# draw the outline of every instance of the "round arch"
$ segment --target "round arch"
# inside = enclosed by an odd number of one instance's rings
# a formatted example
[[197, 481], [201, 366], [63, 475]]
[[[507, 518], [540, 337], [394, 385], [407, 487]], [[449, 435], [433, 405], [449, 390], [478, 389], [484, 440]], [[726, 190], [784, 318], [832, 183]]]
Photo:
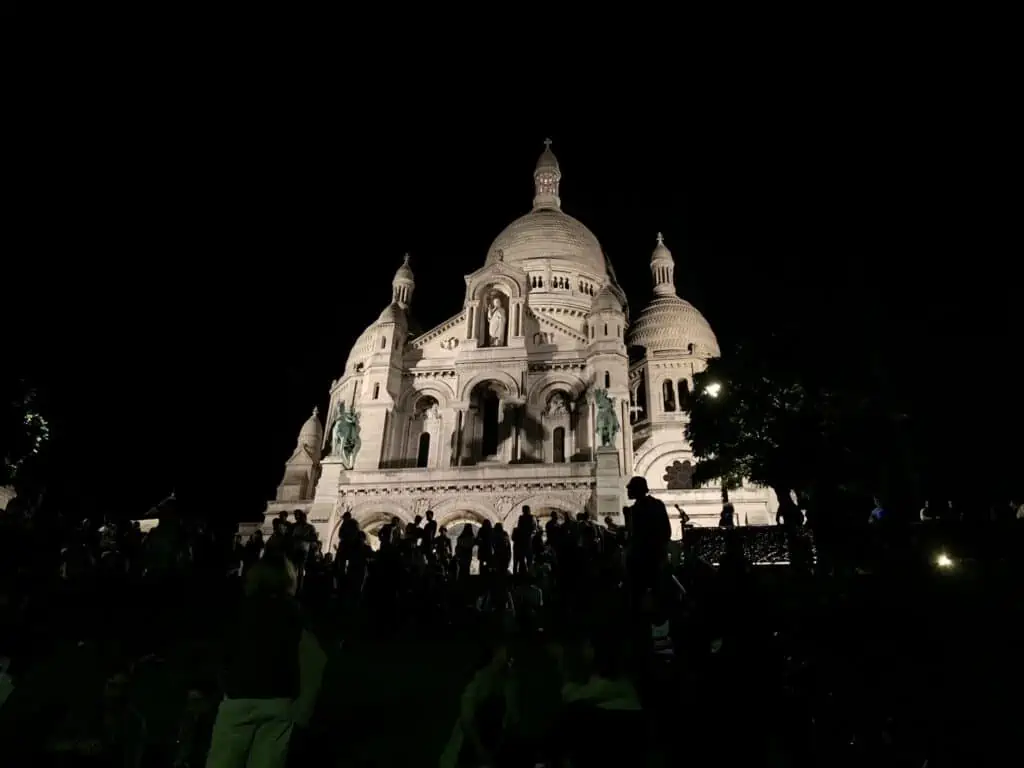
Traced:
[[430, 396], [435, 398], [441, 408], [447, 408], [454, 397], [454, 393], [448, 385], [439, 381], [425, 381], [412, 386], [404, 392], [399, 399], [398, 410], [411, 412], [414, 405], [419, 398], [425, 396]]
[[477, 374], [468, 380], [460, 389], [460, 395], [459, 399], [464, 401], [468, 399], [474, 388], [481, 383], [488, 381], [494, 381], [504, 386], [507, 392], [510, 397], [518, 398], [520, 394], [519, 384], [517, 380], [507, 372], [499, 370], [491, 370], [483, 372]]
[[441, 503], [433, 507], [438, 526], [445, 526], [450, 528], [450, 524], [454, 522], [474, 522], [478, 525], [489, 519], [492, 523], [500, 521], [492, 508], [477, 502], [456, 498]]
[[[685, 441], [674, 441], [670, 443], [653, 446], [647, 451], [636, 457], [634, 463], [635, 469], [633, 474], [647, 478], [649, 486], [653, 489], [662, 488], [663, 482], [661, 469], [658, 465], [668, 459], [675, 458], [681, 461], [686, 460], [696, 465], [696, 460], [693, 456], [690, 446]], [[650, 472], [658, 467], [657, 478], [649, 477]], [[651, 484], [653, 479], [656, 484]]]
[[552, 509], [575, 516], [581, 512], [588, 511], [586, 507], [579, 507], [573, 501], [556, 496], [541, 494], [524, 500], [511, 509], [504, 519], [510, 523], [509, 528], [517, 520], [523, 506], [529, 506], [535, 517], [538, 510], [547, 509]]
[[[356, 505], [348, 510], [359, 525], [361, 529], [366, 530], [390, 521], [392, 517], [398, 517], [404, 525], [412, 521], [413, 516], [397, 503], [381, 500], [370, 500]], [[343, 509], [339, 509], [331, 528], [325, 551], [332, 551], [336, 543], [342, 520]]]
[[535, 411], [542, 409], [550, 395], [557, 390], [566, 390], [571, 399], [575, 401], [585, 389], [585, 382], [577, 376], [560, 372], [552, 372], [547, 374], [536, 384], [531, 389], [528, 396], [528, 402], [530, 409]]
[[525, 282], [521, 282], [509, 275], [497, 273], [490, 273], [479, 277], [470, 290], [470, 298], [474, 301], [482, 300], [488, 291], [496, 288], [503, 291], [510, 298], [514, 299], [521, 298], [526, 290]]

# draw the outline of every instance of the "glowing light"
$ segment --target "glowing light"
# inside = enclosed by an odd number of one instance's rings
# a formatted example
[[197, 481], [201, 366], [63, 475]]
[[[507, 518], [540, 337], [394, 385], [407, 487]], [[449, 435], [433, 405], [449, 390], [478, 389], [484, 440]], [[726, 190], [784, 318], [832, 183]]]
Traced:
[[947, 554], [943, 552], [938, 554], [935, 561], [937, 566], [941, 568], [950, 568], [954, 566], [954, 562]]
[[707, 385], [704, 390], [704, 393], [713, 398], [717, 398], [721, 391], [721, 384], [717, 382], [714, 382]]

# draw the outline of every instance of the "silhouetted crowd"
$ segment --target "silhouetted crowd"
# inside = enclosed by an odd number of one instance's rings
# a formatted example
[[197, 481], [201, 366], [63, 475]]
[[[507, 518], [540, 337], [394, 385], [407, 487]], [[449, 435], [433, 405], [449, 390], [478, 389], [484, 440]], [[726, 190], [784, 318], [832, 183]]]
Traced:
[[[920, 690], [909, 696], [896, 680], [897, 665], [873, 651], [880, 635], [888, 644], [917, 643], [929, 634], [909, 619], [892, 618], [881, 633], [865, 620], [882, 612], [903, 613], [927, 570], [911, 571], [900, 546], [884, 547], [878, 569], [815, 568], [815, 553], [802, 519], [771, 529], [686, 530], [682, 542], [671, 542], [668, 515], [640, 477], [631, 480], [625, 524], [562, 513], [539, 518], [523, 507], [509, 530], [499, 523], [446, 531], [430, 511], [406, 524], [395, 517], [371, 535], [345, 514], [334, 552], [327, 552], [302, 512], [275, 518], [268, 538], [257, 531], [244, 541], [234, 531], [184, 519], [170, 503], [147, 533], [137, 523], [78, 521], [14, 510], [0, 516], [0, 741], [15, 765], [219, 766], [308, 764], [318, 750], [315, 724], [325, 667], [354, 638], [472, 637], [481, 658], [463, 693], [439, 760], [441, 766], [578, 766], [734, 759], [776, 765], [939, 765], [935, 726], [946, 716], [939, 708], [919, 722], [934, 683], [919, 679]], [[769, 538], [788, 555], [789, 568], [755, 570]]]

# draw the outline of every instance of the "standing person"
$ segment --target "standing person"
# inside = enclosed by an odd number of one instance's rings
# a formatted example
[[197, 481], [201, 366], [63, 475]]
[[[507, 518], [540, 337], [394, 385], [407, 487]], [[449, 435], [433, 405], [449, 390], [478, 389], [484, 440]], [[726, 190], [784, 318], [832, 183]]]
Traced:
[[466, 523], [461, 532], [457, 538], [456, 547], [456, 561], [459, 581], [464, 581], [469, 578], [473, 551], [476, 541], [476, 537], [470, 524]]
[[627, 496], [635, 502], [631, 508], [631, 528], [627, 556], [627, 569], [635, 604], [639, 604], [639, 598], [648, 590], [656, 587], [659, 574], [667, 559], [671, 531], [669, 519], [665, 505], [659, 500], [649, 495], [649, 487], [644, 477], [634, 476], [627, 485]]
[[310, 720], [326, 662], [326, 656], [313, 634], [305, 627], [299, 606], [294, 598], [297, 586], [295, 570], [289, 558], [267, 554], [247, 575], [246, 593], [227, 645], [223, 676], [224, 698], [218, 709], [206, 764], [207, 768], [234, 768], [247, 765], [265, 768], [284, 768], [295, 725], [306, 726]]
[[434, 511], [428, 509], [425, 514], [426, 516], [426, 523], [424, 524], [421, 536], [421, 547], [429, 561], [434, 558], [434, 545], [437, 529], [437, 524], [434, 518]]
[[532, 540], [536, 527], [536, 523], [529, 506], [524, 505], [520, 516], [512, 533], [513, 552], [514, 560], [513, 570], [514, 574], [527, 571], [532, 567], [533, 557]]

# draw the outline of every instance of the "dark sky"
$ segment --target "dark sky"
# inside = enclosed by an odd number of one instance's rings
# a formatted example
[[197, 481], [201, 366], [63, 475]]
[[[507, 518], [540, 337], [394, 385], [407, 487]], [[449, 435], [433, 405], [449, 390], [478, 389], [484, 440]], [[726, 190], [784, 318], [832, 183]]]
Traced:
[[76, 115], [76, 128], [51, 125], [34, 140], [25, 162], [32, 169], [17, 210], [23, 233], [4, 294], [19, 323], [11, 369], [29, 372], [47, 393], [54, 428], [53, 455], [67, 486], [96, 505], [137, 513], [173, 489], [196, 506], [251, 516], [271, 496], [300, 426], [315, 404], [324, 409], [331, 380], [341, 374], [350, 344], [389, 302], [391, 276], [409, 250], [417, 282], [414, 312], [425, 329], [457, 312], [463, 299], [463, 275], [483, 264], [489, 245], [504, 226], [531, 206], [533, 166], [548, 134], [562, 166], [562, 208], [588, 225], [601, 241], [637, 313], [650, 296], [649, 258], [659, 229], [675, 255], [678, 289], [708, 317], [725, 348], [785, 308], [807, 318], [808, 352], [843, 343], [853, 356], [879, 346], [950, 399], [978, 366], [998, 380], [1002, 351], [1016, 346], [1003, 245], [991, 237], [990, 219], [999, 216], [981, 182], [986, 152], [951, 125], [933, 121], [932, 107], [888, 101], [835, 107], [767, 102], [722, 109], [692, 105], [673, 115], [657, 108], [611, 126], [612, 108], [569, 123], [539, 110], [535, 121], [509, 123], [500, 114], [349, 110], [341, 117], [321, 109], [272, 110], [266, 103], [219, 111], [195, 103], [113, 119], [101, 109]]

